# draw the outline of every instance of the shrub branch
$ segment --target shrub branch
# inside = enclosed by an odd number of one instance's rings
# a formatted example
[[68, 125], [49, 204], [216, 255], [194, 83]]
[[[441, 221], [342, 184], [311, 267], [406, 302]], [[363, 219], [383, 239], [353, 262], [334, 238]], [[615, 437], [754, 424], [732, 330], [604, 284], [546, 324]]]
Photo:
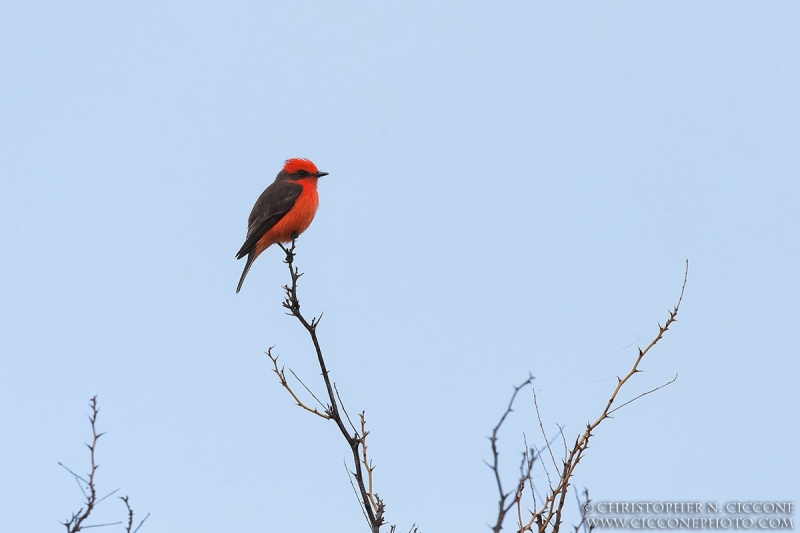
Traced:
[[[359, 504], [372, 532], [377, 533], [384, 524], [385, 504], [374, 490], [373, 477], [375, 466], [368, 457], [366, 440], [367, 434], [365, 412], [360, 412], [360, 430], [354, 426], [342, 402], [336, 385], [331, 381], [317, 334], [317, 328], [322, 317], [312, 317], [310, 321], [302, 314], [298, 293], [298, 280], [303, 275], [294, 265], [296, 241], [296, 235], [289, 246], [279, 245], [286, 255], [284, 262], [288, 265], [291, 282], [284, 286], [285, 297], [282, 305], [287, 310], [287, 314], [296, 318], [310, 335], [327, 392], [326, 406], [289, 368], [295, 378], [318, 403], [321, 407], [322, 411], [310, 406], [298, 397], [287, 380], [284, 368], [278, 366], [278, 357], [272, 354], [272, 347], [266, 352], [273, 364], [273, 372], [277, 375], [281, 385], [289, 392], [296, 404], [305, 410], [326, 420], [333, 420], [350, 448], [352, 456], [352, 470], [347, 471], [355, 482], [353, 487], [358, 497]], [[348, 430], [347, 423], [352, 429], [352, 433]]]
[[[537, 456], [528, 454], [533, 453], [533, 449], [528, 449], [527, 443], [516, 491], [504, 492], [499, 471], [499, 453], [497, 447], [498, 432], [512, 409], [513, 403], [520, 389], [532, 382], [532, 377], [515, 388], [508, 406], [495, 427], [490, 438], [492, 448], [493, 462], [490, 466], [493, 472], [499, 495], [497, 520], [492, 529], [495, 533], [500, 533], [507, 513], [513, 506], [517, 506], [517, 532], [522, 533], [536, 530], [540, 533], [558, 533], [562, 523], [563, 510], [568, 490], [576, 468], [583, 458], [595, 431], [601, 423], [621, 408], [676, 381], [677, 375], [670, 381], [643, 393], [624, 403], [612, 408], [621, 390], [635, 374], [642, 372], [639, 367], [643, 359], [662, 338], [676, 320], [688, 280], [688, 259], [685, 268], [684, 278], [679, 297], [663, 326], [659, 322], [657, 335], [644, 349], [639, 348], [637, 357], [629, 372], [623, 378], [617, 377], [617, 382], [598, 418], [593, 422], [587, 423], [585, 431], [577, 437], [572, 447], [568, 450], [565, 442], [565, 453], [559, 467], [546, 434], [535, 392], [533, 392], [534, 405], [541, 433], [544, 439], [551, 460], [559, 474], [555, 485], [551, 479], [545, 460], [541, 462], [542, 468], [547, 476], [549, 489], [544, 501], [537, 502], [536, 493], [533, 486], [531, 472], [533, 461]], [[522, 519], [522, 499], [527, 486], [534, 504], [527, 522]], [[586, 521], [582, 520], [576, 530], [586, 526]], [[585, 502], [589, 501], [588, 491], [584, 491]], [[525, 460], [529, 461], [525, 467]]]
[[[86, 445], [90, 453], [90, 468], [87, 477], [81, 476], [59, 462], [58, 464], [74, 477], [85, 499], [84, 505], [65, 522], [61, 522], [66, 528], [68, 533], [77, 533], [85, 529], [102, 527], [122, 524], [122, 521], [88, 525], [84, 524], [100, 503], [120, 490], [116, 489], [105, 496], [99, 498], [96, 483], [96, 474], [99, 467], [96, 461], [96, 453], [98, 441], [105, 434], [97, 432], [97, 420], [99, 412], [97, 396], [90, 398], [89, 404], [91, 412], [89, 418], [92, 435], [91, 443]], [[134, 514], [127, 496], [119, 497], [126, 506], [127, 516], [126, 533], [136, 533], [149, 516], [149, 512], [134, 530], [133, 528]]]

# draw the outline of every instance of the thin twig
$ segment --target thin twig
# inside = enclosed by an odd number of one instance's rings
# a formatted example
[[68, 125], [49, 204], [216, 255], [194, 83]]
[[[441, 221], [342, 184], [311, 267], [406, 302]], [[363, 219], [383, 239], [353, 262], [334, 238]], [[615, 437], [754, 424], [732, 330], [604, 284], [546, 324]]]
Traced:
[[88, 481], [81, 476], [70, 469], [62, 463], [58, 462], [57, 464], [63, 468], [73, 476], [78, 483], [79, 486], [85, 497], [86, 495], [83, 486], [81, 482], [84, 484], [88, 484]]
[[359, 494], [353, 482], [354, 475], [347, 466], [346, 461], [343, 461], [345, 469], [348, 475], [348, 480], [349, 480], [355, 496], [364, 517], [368, 524], [371, 526], [370, 522], [365, 510], [364, 510], [362, 502], [359, 498]]
[[609, 416], [615, 412], [625, 406], [645, 396], [663, 388], [675, 382], [678, 378], [678, 374], [676, 373], [675, 377], [671, 380], [659, 386], [641, 394], [626, 402], [609, 411]]
[[289, 370], [293, 376], [305, 389], [314, 399], [321, 407], [327, 411], [327, 409], [319, 399], [314, 393], [297, 375], [293, 370], [294, 369], [289, 368]]
[[534, 387], [532, 390], [534, 400], [535, 410], [537, 415], [537, 419], [539, 424], [542, 435], [544, 439], [547, 444], [546, 447], [548, 451], [555, 469], [558, 470], [558, 465], [556, 461], [548, 438], [545, 430], [541, 416], [540, 409], [539, 409], [537, 396]]
[[359, 415], [361, 426], [361, 437], [362, 463], [367, 471], [368, 477], [368, 484], [367, 493], [374, 508], [378, 508], [377, 496], [374, 492], [373, 487], [373, 474], [375, 467], [368, 459], [368, 455], [367, 453], [368, 447], [366, 441], [369, 431], [366, 430], [366, 425], [365, 412], [362, 411]]
[[81, 527], [81, 530], [84, 530], [94, 528], [98, 528], [105, 527], [122, 524], [124, 522], [120, 521], [115, 521], [117, 522], [108, 522], [99, 524], [85, 525]]
[[351, 419], [345, 407], [338, 390], [335, 382], [334, 385], [334, 389], [340, 404], [342, 406], [342, 410], [345, 414], [347, 420], [353, 430], [354, 435], [358, 436], [358, 431]]
[[134, 529], [132, 533], [137, 533], [144, 523], [150, 516], [150, 513], [148, 513], [141, 521], [138, 526]]
[[120, 489], [118, 488], [113, 491], [105, 496], [97, 500], [96, 505], [100, 503], [109, 497], [113, 495], [119, 491]]

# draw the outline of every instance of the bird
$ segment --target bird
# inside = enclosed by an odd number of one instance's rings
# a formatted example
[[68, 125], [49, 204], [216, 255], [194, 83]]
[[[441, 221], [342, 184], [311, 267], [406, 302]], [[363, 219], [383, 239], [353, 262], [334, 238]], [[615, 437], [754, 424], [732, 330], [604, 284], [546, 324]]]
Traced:
[[327, 171], [322, 173], [313, 162], [305, 158], [292, 158], [287, 160], [273, 183], [268, 186], [258, 198], [249, 216], [246, 240], [236, 255], [236, 259], [248, 258], [235, 293], [239, 293], [246, 276], [256, 258], [272, 244], [290, 242], [306, 230], [314, 219], [319, 203], [317, 184], [319, 178], [328, 175]]

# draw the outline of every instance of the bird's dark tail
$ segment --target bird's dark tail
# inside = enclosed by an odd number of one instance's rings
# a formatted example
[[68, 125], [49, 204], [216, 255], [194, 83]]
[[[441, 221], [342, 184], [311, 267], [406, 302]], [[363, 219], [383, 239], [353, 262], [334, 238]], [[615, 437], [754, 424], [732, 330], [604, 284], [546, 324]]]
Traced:
[[247, 274], [253, 263], [255, 259], [256, 255], [252, 250], [247, 256], [247, 258], [245, 266], [238, 285], [236, 291], [237, 295], [241, 288]]

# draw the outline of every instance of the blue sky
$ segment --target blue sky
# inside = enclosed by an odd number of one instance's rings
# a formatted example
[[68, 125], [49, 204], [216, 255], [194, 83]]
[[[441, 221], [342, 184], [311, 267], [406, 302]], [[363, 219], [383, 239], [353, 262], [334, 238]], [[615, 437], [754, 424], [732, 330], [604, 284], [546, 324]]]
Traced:
[[[0, 417], [0, 508], [7, 531], [51, 531], [80, 505], [81, 494], [58, 460], [81, 472], [87, 468], [88, 398], [100, 396], [100, 490], [127, 493], [136, 512], [153, 514], [142, 531], [308, 531], [352, 531], [364, 526], [341, 463], [349, 453], [336, 428], [297, 409], [279, 386], [263, 353], [270, 346], [310, 384], [318, 374], [308, 338], [280, 306], [287, 273], [278, 250], [268, 250], [256, 261], [239, 296], [234, 292], [243, 264], [235, 259], [252, 205], [288, 157], [308, 157], [330, 175], [320, 181], [321, 206], [314, 223], [298, 242], [302, 306], [308, 314], [326, 313], [319, 331], [330, 369], [351, 412], [366, 410], [379, 493], [402, 531], [416, 521], [426, 531], [481, 531], [494, 517], [496, 503], [487, 437], [516, 385], [532, 372], [547, 431], [562, 425], [570, 441], [599, 413], [609, 393], [678, 298], [686, 258], [690, 261], [689, 281], [678, 321], [626, 390], [625, 400], [678, 376], [676, 383], [627, 407], [600, 428], [574, 482], [601, 501], [797, 501], [798, 356], [800, 185], [800, 8], [795, 2], [613, 2], [404, 3], [108, 2], [28, 2], [0, 7]], [[510, 484], [523, 439], [541, 439], [528, 393], [500, 438]], [[119, 518], [122, 504], [108, 500], [97, 519]]]

